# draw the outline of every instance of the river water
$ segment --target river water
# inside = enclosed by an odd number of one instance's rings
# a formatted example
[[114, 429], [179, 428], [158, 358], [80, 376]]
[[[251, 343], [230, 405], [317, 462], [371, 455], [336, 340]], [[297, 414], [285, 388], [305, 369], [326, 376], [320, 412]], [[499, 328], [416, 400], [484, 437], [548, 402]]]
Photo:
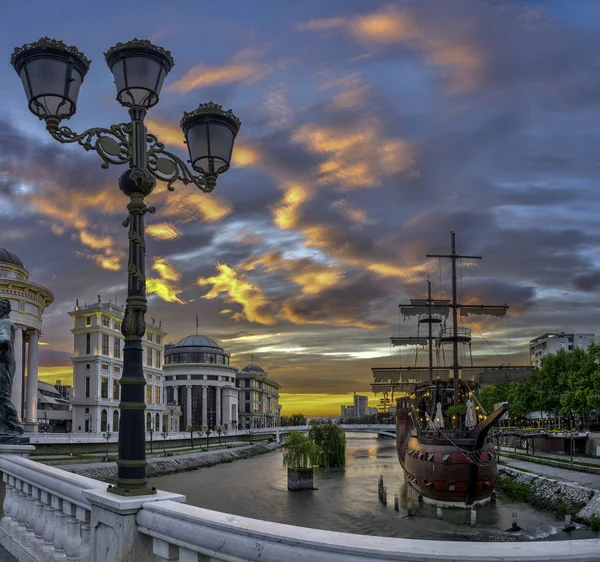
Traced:
[[[327, 530], [370, 535], [422, 539], [483, 541], [548, 540], [595, 538], [598, 534], [583, 526], [568, 534], [562, 531], [563, 522], [550, 514], [537, 511], [526, 504], [512, 501], [499, 494], [497, 504], [480, 507], [477, 511], [477, 527], [470, 527], [470, 510], [445, 509], [442, 520], [436, 519], [436, 508], [415, 502], [414, 517], [407, 517], [407, 493], [402, 470], [396, 457], [394, 440], [378, 439], [374, 436], [348, 433], [347, 438], [346, 467], [342, 469], [316, 469], [314, 481], [318, 490], [305, 492], [287, 492], [287, 470], [283, 468], [281, 449], [261, 456], [203, 469], [150, 479], [152, 487], [186, 495], [188, 504], [223, 512], [282, 523]], [[382, 473], [388, 494], [387, 507], [378, 501], [378, 480]], [[512, 526], [512, 515], [515, 510], [518, 514], [518, 524], [523, 530], [517, 533], [506, 532]], [[394, 511], [394, 495], [399, 495], [399, 512]]]

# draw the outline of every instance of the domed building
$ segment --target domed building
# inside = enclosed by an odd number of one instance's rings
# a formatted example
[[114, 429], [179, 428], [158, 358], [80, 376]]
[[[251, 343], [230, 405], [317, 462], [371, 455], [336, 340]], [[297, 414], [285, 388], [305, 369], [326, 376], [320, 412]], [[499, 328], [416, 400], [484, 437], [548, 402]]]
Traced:
[[[38, 427], [37, 420], [38, 392], [38, 343], [42, 327], [42, 316], [45, 308], [54, 302], [53, 294], [46, 288], [29, 281], [29, 273], [22, 262], [13, 252], [0, 247], [0, 298], [9, 299], [11, 304], [10, 317], [15, 325], [15, 345], [16, 368], [13, 381], [12, 398], [20, 418], [24, 422], [25, 431], [36, 432]], [[29, 373], [26, 379], [32, 383], [26, 384], [25, 372]]]
[[273, 379], [259, 366], [255, 364], [251, 364], [242, 368], [237, 374], [237, 382], [240, 393], [239, 399], [240, 403], [240, 409], [239, 422], [240, 428], [251, 428], [276, 427], [280, 425], [279, 390], [282, 386]]
[[185, 431], [188, 425], [198, 429], [222, 427], [225, 431], [237, 428], [238, 404], [238, 390], [236, 386], [236, 368], [230, 365], [230, 355], [212, 339], [201, 335], [190, 335], [175, 344], [165, 346], [164, 383], [167, 404], [176, 404], [181, 408], [180, 431]]

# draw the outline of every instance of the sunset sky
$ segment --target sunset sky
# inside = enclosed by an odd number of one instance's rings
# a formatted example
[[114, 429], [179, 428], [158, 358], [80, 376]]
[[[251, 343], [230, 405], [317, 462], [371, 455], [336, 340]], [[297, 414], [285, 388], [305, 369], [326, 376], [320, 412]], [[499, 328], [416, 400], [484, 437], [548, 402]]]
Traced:
[[127, 236], [123, 226], [127, 200], [117, 188], [118, 166], [103, 170], [98, 155], [53, 141], [28, 109], [22, 85], [8, 61], [14, 47], [48, 36], [79, 47], [93, 62], [81, 89], [77, 114], [66, 124], [78, 132], [128, 120], [127, 111], [120, 107], [103, 52], [119, 41], [145, 37], [171, 51], [175, 61], [157, 106], [150, 111], [146, 124], [173, 152], [186, 157], [179, 121], [183, 112], [211, 100], [233, 109], [243, 122], [231, 166], [211, 196], [181, 185], [171, 194], [160, 184], [148, 200], [158, 211], [147, 219], [147, 260], [150, 316], [162, 321], [172, 343], [193, 332], [198, 314], [201, 333], [219, 341], [240, 368], [253, 359], [282, 384], [283, 414], [339, 414], [339, 404], [350, 403], [352, 391], [368, 393], [372, 366], [393, 366], [408, 362], [408, 351], [390, 350], [389, 337], [400, 332], [410, 336], [414, 326], [400, 322], [397, 303], [425, 295], [427, 275], [431, 275], [435, 295], [449, 296], [449, 268], [424, 254], [449, 251], [449, 230], [456, 231], [458, 251], [484, 256], [460, 270], [461, 301], [511, 305], [509, 318], [474, 322], [473, 354], [481, 362], [526, 364], [528, 340], [550, 330], [598, 332], [600, 274], [599, 227], [600, 133], [600, 1], [443, 0], [385, 1], [371, 0], [226, 0], [216, 3], [183, 1], [32, 1], [0, 3], [2, 65], [0, 69], [0, 246], [16, 253], [31, 271], [31, 280], [49, 288], [57, 299], [45, 314], [40, 363], [44, 380], [70, 380], [72, 340], [69, 310], [79, 303], [125, 299]]

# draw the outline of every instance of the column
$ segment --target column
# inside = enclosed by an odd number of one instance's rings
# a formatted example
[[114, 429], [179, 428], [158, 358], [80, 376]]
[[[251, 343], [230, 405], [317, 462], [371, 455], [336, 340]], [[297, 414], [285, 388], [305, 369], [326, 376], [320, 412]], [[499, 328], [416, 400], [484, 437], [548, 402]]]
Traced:
[[221, 414], [221, 387], [216, 386], [216, 420], [215, 422], [217, 427], [222, 425]]
[[15, 326], [16, 331], [15, 332], [14, 353], [16, 364], [15, 372], [13, 380], [11, 399], [17, 411], [20, 420], [23, 419], [21, 408], [22, 400], [21, 401], [23, 388], [22, 389], [23, 373], [23, 351], [24, 345], [23, 330], [20, 326]]
[[29, 333], [27, 383], [26, 408], [25, 431], [34, 432], [38, 432], [37, 411], [38, 379], [38, 331], [34, 330]]
[[230, 430], [232, 429], [231, 418], [231, 397], [229, 393], [223, 396], [222, 417], [223, 426], [227, 426], [227, 429]]
[[179, 405], [179, 386], [177, 385], [173, 387], [174, 391], [173, 398], [174, 396], [174, 401], [175, 405]]
[[191, 426], [192, 424], [192, 386], [187, 386], [187, 392], [186, 415], [186, 426]]
[[202, 428], [208, 427], [207, 426], [207, 392], [207, 388], [204, 384], [202, 387]]

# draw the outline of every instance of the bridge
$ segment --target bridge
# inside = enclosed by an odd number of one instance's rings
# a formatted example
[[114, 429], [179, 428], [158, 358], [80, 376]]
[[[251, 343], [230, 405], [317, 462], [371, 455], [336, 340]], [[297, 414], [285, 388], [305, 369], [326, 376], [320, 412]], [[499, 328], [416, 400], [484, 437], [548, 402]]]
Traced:
[[97, 562], [127, 561], [134, 562], [259, 562], [301, 561], [306, 562], [366, 562], [373, 561], [420, 562], [439, 561], [484, 562], [492, 559], [498, 562], [519, 562], [542, 560], [546, 562], [571, 561], [597, 562], [600, 545], [599, 539], [535, 542], [495, 543], [403, 539], [351, 534], [298, 527], [228, 514], [187, 505], [183, 495], [160, 491], [153, 495], [126, 497], [107, 492], [107, 484], [26, 459], [27, 446], [20, 449], [4, 445], [0, 457], [0, 471], [4, 485], [0, 534], [0, 542], [19, 562], [66, 561]]

